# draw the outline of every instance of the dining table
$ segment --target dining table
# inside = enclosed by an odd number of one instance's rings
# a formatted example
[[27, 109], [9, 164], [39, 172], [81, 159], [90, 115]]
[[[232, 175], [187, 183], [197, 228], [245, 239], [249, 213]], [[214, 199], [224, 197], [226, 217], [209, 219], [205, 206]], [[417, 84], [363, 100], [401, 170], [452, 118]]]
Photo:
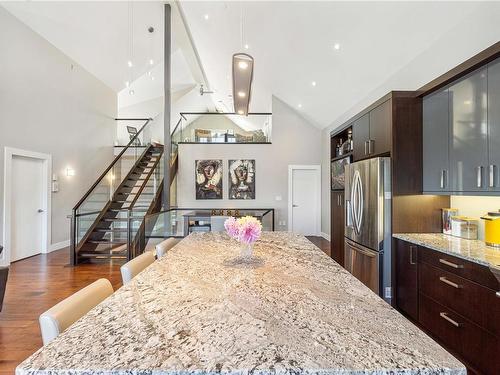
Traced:
[[131, 375], [140, 374], [198, 375], [206, 374], [466, 374], [465, 366], [397, 311], [302, 235], [289, 232], [263, 232], [261, 237], [254, 245], [252, 258], [240, 256], [240, 244], [222, 232], [191, 233], [159, 259], [77, 321], [70, 327], [19, 365], [16, 370], [17, 375], [38, 374], [54, 375], [99, 374]]

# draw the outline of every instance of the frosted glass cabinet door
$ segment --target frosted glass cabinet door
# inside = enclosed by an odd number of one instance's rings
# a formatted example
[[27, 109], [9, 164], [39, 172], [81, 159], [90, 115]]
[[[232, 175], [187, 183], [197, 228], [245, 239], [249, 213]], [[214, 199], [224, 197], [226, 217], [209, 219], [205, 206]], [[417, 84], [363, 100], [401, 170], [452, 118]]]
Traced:
[[450, 190], [449, 149], [449, 97], [448, 88], [434, 93], [423, 98], [423, 191], [432, 193], [439, 192], [446, 192]]
[[464, 78], [449, 88], [451, 143], [450, 142], [451, 191], [469, 192], [487, 191], [488, 148], [487, 115], [487, 71], [485, 67]]
[[500, 191], [500, 59], [498, 59], [488, 66], [488, 116], [489, 138], [489, 162], [487, 174], [488, 174], [488, 185], [490, 191]]

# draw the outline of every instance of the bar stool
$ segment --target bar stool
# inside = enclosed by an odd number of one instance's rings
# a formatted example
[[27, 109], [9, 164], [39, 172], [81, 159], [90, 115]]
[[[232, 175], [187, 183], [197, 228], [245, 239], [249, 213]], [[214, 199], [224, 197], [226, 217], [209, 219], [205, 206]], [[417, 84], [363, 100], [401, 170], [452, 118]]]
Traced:
[[155, 253], [152, 251], [147, 251], [133, 259], [121, 266], [120, 270], [122, 278], [123, 285], [125, 285], [129, 282], [138, 274], [147, 267], [152, 264], [155, 260]]

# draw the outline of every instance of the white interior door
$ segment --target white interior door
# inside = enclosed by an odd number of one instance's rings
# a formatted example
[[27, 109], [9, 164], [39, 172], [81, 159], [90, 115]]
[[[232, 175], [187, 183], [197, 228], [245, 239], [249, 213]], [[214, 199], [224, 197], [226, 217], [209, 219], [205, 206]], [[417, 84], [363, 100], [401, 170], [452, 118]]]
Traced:
[[320, 195], [319, 183], [320, 173], [319, 169], [297, 169], [293, 168], [291, 172], [291, 188], [292, 190], [291, 195], [292, 211], [290, 227], [293, 232], [299, 233], [305, 235], [318, 235], [318, 221], [319, 213], [318, 211]]
[[12, 159], [11, 204], [11, 262], [41, 253], [43, 236], [43, 221], [46, 210], [43, 194], [44, 194], [44, 164], [43, 160], [27, 157], [14, 155]]

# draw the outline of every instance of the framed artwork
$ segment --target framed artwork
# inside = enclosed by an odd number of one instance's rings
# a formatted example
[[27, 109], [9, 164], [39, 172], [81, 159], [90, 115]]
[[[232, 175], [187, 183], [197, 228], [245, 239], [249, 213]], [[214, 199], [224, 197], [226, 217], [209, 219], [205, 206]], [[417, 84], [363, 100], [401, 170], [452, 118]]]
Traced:
[[195, 160], [195, 182], [196, 198], [197, 200], [218, 199], [222, 199], [223, 190], [222, 189], [222, 160]]
[[242, 159], [240, 160], [229, 160], [229, 199], [255, 199], [255, 160]]

